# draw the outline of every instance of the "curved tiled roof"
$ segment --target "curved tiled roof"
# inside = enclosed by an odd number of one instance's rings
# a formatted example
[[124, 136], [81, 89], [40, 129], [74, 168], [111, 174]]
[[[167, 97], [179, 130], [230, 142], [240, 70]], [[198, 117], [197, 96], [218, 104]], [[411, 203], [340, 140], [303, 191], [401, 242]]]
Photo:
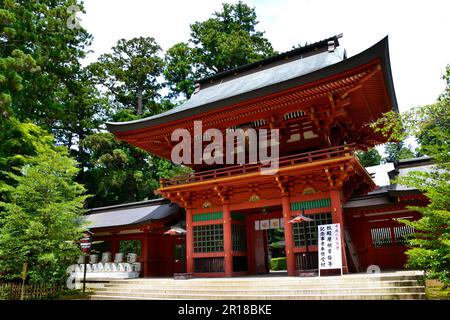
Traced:
[[149, 223], [154, 220], [159, 220], [167, 218], [175, 214], [179, 211], [179, 206], [173, 203], [169, 203], [159, 200], [161, 201], [146, 201], [139, 203], [128, 204], [116, 206], [92, 209], [88, 215], [84, 216], [85, 221], [88, 223], [86, 227], [90, 229], [99, 228], [123, 226], [141, 225], [142, 224]]
[[229, 105], [281, 91], [348, 70], [376, 58], [380, 57], [386, 78], [386, 86], [390, 92], [391, 104], [394, 110], [398, 110], [391, 74], [389, 58], [388, 39], [386, 37], [370, 48], [352, 57], [345, 59], [345, 50], [338, 47], [330, 52], [328, 50], [307, 56], [288, 57], [283, 63], [277, 62], [244, 74], [217, 80], [214, 84], [201, 89], [188, 100], [180, 105], [163, 113], [142, 119], [125, 122], [106, 122], [107, 127], [110, 132], [116, 133], [142, 129], [167, 123], [171, 121], [175, 121], [225, 107]]

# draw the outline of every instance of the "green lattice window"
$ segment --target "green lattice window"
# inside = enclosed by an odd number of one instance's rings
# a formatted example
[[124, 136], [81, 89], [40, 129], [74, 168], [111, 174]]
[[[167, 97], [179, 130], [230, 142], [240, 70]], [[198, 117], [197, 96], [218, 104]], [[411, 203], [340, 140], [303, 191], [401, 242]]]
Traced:
[[323, 198], [325, 199], [320, 199], [307, 201], [295, 202], [291, 203], [291, 210], [294, 211], [307, 210], [321, 208], [326, 208], [331, 207], [331, 199], [329, 198]]
[[223, 224], [214, 224], [212, 225], [196, 226], [195, 225], [193, 229], [194, 233], [194, 252], [218, 252], [223, 251]]
[[305, 225], [306, 231], [306, 235], [308, 239], [308, 245], [317, 245], [317, 229], [318, 225], [328, 224], [332, 224], [332, 218], [331, 213], [323, 213], [319, 214], [306, 215], [310, 218], [314, 219], [314, 221], [295, 223], [293, 225], [293, 231], [294, 243], [296, 247], [301, 247], [305, 246], [305, 232], [303, 228]]
[[246, 251], [246, 230], [245, 225], [236, 224], [232, 224], [232, 235], [233, 251]]
[[209, 213], [197, 214], [193, 215], [193, 222], [197, 222], [215, 220], [222, 219], [223, 217], [223, 213], [221, 212], [211, 212], [213, 213]]

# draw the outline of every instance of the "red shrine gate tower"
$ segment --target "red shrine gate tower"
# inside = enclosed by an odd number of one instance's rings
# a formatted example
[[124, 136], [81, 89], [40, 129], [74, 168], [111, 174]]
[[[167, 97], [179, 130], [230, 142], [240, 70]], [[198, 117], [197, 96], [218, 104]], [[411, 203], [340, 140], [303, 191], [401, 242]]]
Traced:
[[[187, 176], [161, 180], [161, 186], [158, 193], [185, 208], [187, 229], [186, 240], [187, 271], [197, 276], [231, 276], [267, 272], [267, 233], [263, 224], [269, 222], [284, 228], [286, 258], [288, 275], [294, 275], [305, 266], [305, 256], [308, 251], [310, 263], [317, 269], [317, 224], [340, 223], [343, 237], [346, 224], [341, 206], [349, 197], [363, 195], [375, 188], [375, 183], [353, 153], [357, 150], [364, 150], [387, 141], [384, 137], [373, 132], [369, 124], [386, 112], [397, 108], [390, 67], [387, 37], [362, 53], [349, 58], [339, 44], [339, 35], [316, 43], [198, 81], [197, 90], [189, 100], [167, 112], [140, 120], [122, 123], [108, 123], [108, 129], [120, 139], [166, 159], [171, 159], [172, 148], [179, 142], [170, 141], [174, 129], [186, 129], [194, 135], [194, 121], [202, 121], [203, 131], [213, 127], [224, 133], [237, 128], [279, 129], [279, 170], [273, 175], [261, 175], [262, 164], [222, 165], [192, 165], [193, 173]], [[303, 211], [315, 221], [308, 223], [309, 235], [306, 240], [300, 225], [288, 222]], [[349, 258], [344, 248], [342, 254], [344, 272], [348, 272]], [[246, 152], [236, 147], [233, 153]], [[192, 144], [200, 137], [193, 137]], [[342, 237], [342, 248], [346, 245]]]

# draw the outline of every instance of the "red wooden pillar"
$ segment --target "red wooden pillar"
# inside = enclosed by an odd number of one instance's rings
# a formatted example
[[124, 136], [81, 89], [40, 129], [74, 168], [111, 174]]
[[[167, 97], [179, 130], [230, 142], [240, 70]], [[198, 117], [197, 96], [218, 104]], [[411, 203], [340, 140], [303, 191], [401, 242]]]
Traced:
[[144, 233], [142, 247], [142, 253], [143, 273], [143, 277], [148, 277], [149, 275], [149, 265], [148, 267], [149, 259], [149, 232], [148, 228], [144, 228], [143, 231]]
[[231, 277], [233, 272], [232, 253], [232, 235], [231, 214], [229, 204], [225, 203], [223, 206], [223, 222], [224, 252], [225, 274], [226, 277]]
[[194, 247], [193, 226], [193, 212], [192, 208], [186, 208], [186, 262], [186, 272], [189, 273], [193, 273], [194, 271], [194, 260], [193, 256], [194, 252]]
[[286, 256], [287, 270], [289, 276], [294, 276], [296, 274], [294, 247], [293, 233], [292, 224], [288, 222], [291, 220], [291, 215], [290, 200], [289, 196], [282, 196], [282, 205], [284, 225], [285, 247]]
[[344, 222], [343, 211], [342, 207], [340, 191], [338, 190], [331, 190], [330, 192], [332, 212], [332, 217], [333, 223], [340, 223], [341, 238], [342, 258], [343, 272], [348, 274], [348, 267], [345, 247], [344, 232]]

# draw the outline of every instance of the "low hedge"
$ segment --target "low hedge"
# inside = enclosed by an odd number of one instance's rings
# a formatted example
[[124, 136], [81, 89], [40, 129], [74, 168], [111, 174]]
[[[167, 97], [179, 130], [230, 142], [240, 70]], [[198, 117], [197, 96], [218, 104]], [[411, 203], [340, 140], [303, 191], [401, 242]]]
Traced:
[[280, 257], [278, 258], [272, 258], [271, 261], [271, 270], [287, 270], [286, 257]]

